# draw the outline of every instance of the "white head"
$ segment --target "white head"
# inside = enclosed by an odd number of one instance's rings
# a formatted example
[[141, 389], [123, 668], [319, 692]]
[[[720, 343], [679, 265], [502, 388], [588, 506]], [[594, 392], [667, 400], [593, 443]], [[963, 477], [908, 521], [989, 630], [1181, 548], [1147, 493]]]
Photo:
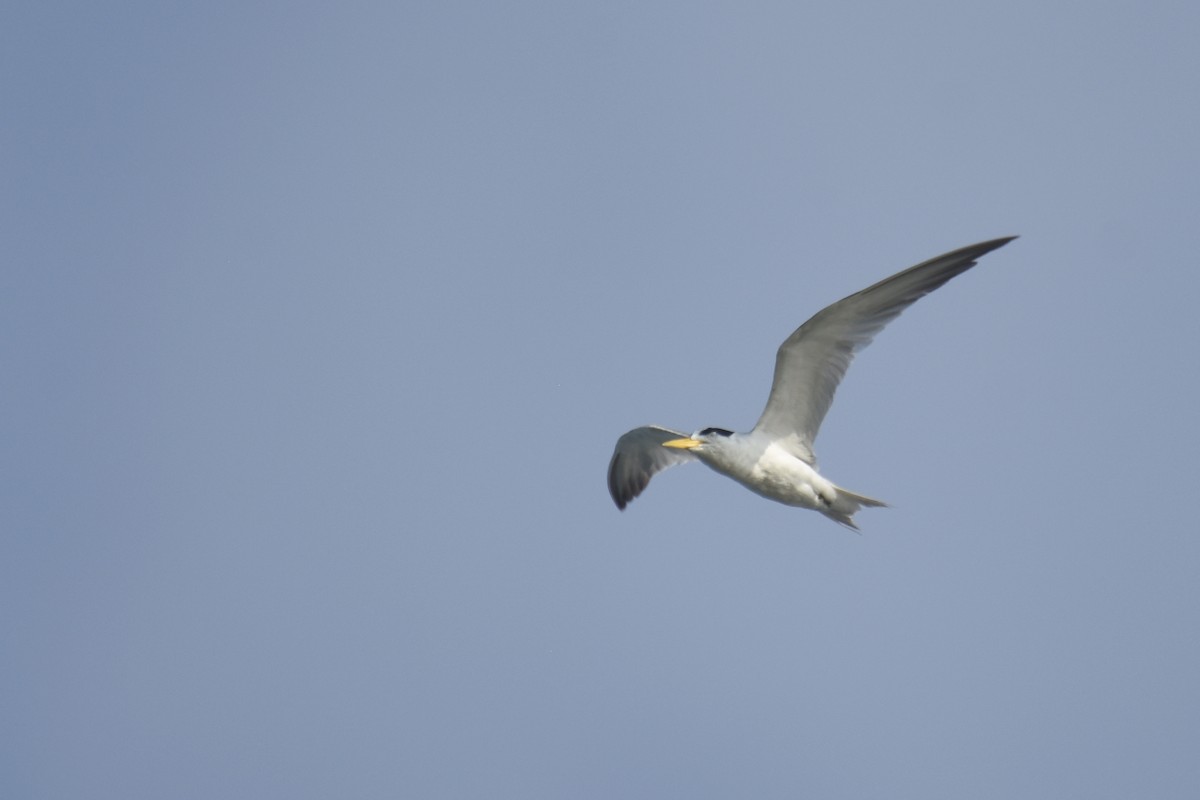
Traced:
[[662, 446], [671, 448], [691, 450], [697, 450], [698, 453], [713, 445], [719, 445], [735, 435], [732, 431], [715, 427], [709, 427], [695, 432], [691, 436], [672, 440], [663, 443]]

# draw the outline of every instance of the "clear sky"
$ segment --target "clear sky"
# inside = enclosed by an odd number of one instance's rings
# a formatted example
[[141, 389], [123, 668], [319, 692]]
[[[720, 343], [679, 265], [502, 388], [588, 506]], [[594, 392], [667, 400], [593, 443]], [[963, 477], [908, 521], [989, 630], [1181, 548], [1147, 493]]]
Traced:
[[[1199, 317], [1200, 7], [1194, 2], [640, 2], [19, 3], [0, 11], [0, 195], [5, 223], [0, 281], [0, 795], [9, 798], [995, 798], [1196, 798], [1200, 779]], [[911, 309], [854, 363], [816, 445], [825, 475], [894, 506], [860, 513], [858, 536], [813, 513], [769, 503], [697, 464], [668, 471], [621, 514], [603, 480], [615, 438], [638, 424], [749, 429], [765, 402], [776, 345], [817, 309], [900, 269], [955, 247], [1014, 233], [1022, 237]]]

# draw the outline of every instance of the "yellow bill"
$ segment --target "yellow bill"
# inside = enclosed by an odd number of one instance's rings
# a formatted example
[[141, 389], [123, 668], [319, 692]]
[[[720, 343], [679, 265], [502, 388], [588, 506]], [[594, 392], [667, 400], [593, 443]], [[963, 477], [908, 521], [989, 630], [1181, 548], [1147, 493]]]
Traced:
[[681, 449], [691, 449], [704, 443], [691, 437], [686, 437], [667, 441], [662, 443], [662, 446], [667, 447]]

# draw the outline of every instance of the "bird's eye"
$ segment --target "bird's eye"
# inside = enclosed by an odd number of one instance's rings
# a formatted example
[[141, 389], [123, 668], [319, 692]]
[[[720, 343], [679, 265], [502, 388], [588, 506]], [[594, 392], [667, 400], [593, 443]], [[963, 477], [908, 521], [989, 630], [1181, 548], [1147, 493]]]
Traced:
[[700, 436], [706, 436], [717, 435], [725, 437], [731, 436], [732, 432], [725, 429], [713, 427], [709, 427], [700, 431]]

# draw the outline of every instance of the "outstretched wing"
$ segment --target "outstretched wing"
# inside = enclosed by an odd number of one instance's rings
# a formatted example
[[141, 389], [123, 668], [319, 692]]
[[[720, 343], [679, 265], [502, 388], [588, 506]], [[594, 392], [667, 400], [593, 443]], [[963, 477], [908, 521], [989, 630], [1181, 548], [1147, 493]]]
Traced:
[[827, 307], [812, 317], [783, 342], [777, 353], [773, 384], [765, 409], [754, 430], [770, 434], [772, 438], [788, 440], [798, 454], [812, 461], [812, 446], [838, 386], [856, 353], [869, 344], [876, 335], [912, 303], [974, 266], [978, 258], [1017, 237], [1006, 237], [968, 246], [934, 258], [898, 273]]
[[618, 439], [608, 470], [608, 484], [611, 496], [619, 509], [623, 510], [629, 502], [641, 494], [655, 474], [674, 465], [695, 460], [696, 456], [686, 450], [662, 447], [664, 442], [689, 435], [657, 426], [643, 426], [629, 431]]

